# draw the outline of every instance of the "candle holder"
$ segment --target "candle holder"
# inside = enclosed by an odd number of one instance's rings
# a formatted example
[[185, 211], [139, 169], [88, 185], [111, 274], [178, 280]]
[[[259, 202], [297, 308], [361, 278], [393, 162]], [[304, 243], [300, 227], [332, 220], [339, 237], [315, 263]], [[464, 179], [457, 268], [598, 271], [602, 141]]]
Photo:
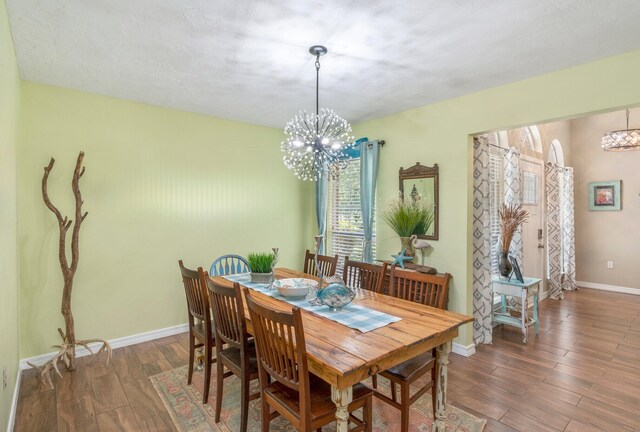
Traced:
[[275, 281], [276, 281], [275, 277], [275, 273], [274, 271], [275, 267], [279, 260], [279, 248], [275, 246], [272, 250], [275, 256], [271, 266], [271, 273], [272, 275], [271, 282], [268, 286], [267, 289], [275, 289], [274, 286]]

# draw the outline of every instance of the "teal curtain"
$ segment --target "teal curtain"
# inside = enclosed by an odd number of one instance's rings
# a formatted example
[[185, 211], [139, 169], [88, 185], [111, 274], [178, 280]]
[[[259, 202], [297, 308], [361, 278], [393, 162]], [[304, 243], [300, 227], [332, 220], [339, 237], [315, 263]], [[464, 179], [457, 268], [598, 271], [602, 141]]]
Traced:
[[361, 209], [364, 233], [363, 258], [363, 262], [373, 262], [372, 238], [373, 234], [372, 228], [375, 208], [375, 195], [379, 156], [379, 145], [378, 141], [366, 141], [360, 143], [360, 181], [361, 203]]
[[324, 236], [319, 247], [319, 254], [325, 254], [326, 224], [328, 201], [328, 178], [327, 167], [324, 167], [324, 174], [320, 179], [315, 182], [316, 215], [318, 228], [318, 235]]

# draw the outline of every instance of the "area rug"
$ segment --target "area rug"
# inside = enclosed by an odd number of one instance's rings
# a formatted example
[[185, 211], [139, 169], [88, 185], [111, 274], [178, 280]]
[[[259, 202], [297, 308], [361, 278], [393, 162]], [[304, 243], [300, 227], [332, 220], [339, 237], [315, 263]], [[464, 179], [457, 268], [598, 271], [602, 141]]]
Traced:
[[[220, 424], [214, 422], [215, 390], [215, 368], [212, 372], [210, 394], [208, 404], [201, 404], [204, 378], [203, 373], [194, 371], [192, 385], [187, 385], [187, 365], [150, 377], [151, 381], [167, 409], [178, 430], [182, 432], [236, 432], [240, 430], [240, 380], [234, 376], [225, 380]], [[446, 432], [483, 432], [487, 420], [480, 419], [449, 404], [447, 408]], [[374, 417], [373, 432], [393, 432], [400, 431], [400, 416], [399, 411], [374, 397]], [[431, 395], [427, 393], [411, 406], [410, 432], [431, 432], [432, 410]], [[260, 432], [260, 399], [250, 402], [248, 424], [248, 432]], [[281, 417], [271, 421], [270, 431], [279, 432], [293, 432], [297, 430]], [[322, 428], [327, 432], [335, 431], [335, 422]], [[387, 391], [386, 380], [380, 379], [379, 386]], [[258, 388], [257, 379], [252, 385], [251, 393], [256, 392]]]

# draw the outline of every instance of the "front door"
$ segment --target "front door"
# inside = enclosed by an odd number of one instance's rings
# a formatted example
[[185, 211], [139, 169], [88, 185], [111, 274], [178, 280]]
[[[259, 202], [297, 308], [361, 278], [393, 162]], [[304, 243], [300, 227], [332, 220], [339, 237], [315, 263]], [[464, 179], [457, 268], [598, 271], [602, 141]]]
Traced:
[[544, 227], [543, 195], [544, 179], [544, 165], [542, 160], [522, 156], [521, 163], [522, 180], [521, 180], [523, 208], [529, 212], [529, 218], [523, 225], [523, 258], [522, 271], [525, 276], [544, 279]]

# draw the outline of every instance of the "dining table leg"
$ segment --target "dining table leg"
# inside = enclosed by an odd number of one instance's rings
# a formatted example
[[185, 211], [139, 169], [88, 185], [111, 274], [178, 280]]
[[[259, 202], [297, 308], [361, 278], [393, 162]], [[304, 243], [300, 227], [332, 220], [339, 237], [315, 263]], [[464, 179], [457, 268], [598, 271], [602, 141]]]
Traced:
[[433, 408], [434, 420], [432, 427], [432, 432], [445, 432], [446, 406], [447, 376], [447, 372], [449, 361], [449, 357], [452, 347], [452, 342], [448, 341], [437, 347], [436, 376], [435, 386], [436, 394], [436, 402]]
[[342, 389], [340, 389], [335, 386], [332, 386], [332, 392], [331, 397], [336, 406], [336, 410], [337, 432], [348, 432], [348, 423], [349, 415], [348, 406], [353, 400], [352, 386]]

